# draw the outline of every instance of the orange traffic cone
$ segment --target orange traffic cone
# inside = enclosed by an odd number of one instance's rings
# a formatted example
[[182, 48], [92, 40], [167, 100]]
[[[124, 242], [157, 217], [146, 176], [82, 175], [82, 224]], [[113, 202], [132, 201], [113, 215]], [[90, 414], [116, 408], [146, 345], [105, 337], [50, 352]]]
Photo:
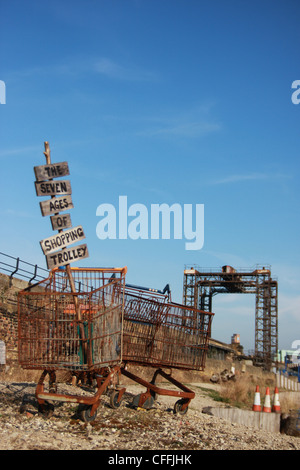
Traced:
[[263, 410], [263, 412], [271, 412], [271, 408], [270, 393], [269, 387], [267, 387], [266, 390], [265, 400]]
[[261, 411], [260, 394], [259, 390], [259, 386], [256, 386], [256, 390], [254, 398], [254, 402], [253, 406], [252, 411]]
[[274, 396], [274, 400], [272, 410], [274, 412], [279, 413], [281, 412], [279, 398], [278, 388], [276, 387], [275, 386]]

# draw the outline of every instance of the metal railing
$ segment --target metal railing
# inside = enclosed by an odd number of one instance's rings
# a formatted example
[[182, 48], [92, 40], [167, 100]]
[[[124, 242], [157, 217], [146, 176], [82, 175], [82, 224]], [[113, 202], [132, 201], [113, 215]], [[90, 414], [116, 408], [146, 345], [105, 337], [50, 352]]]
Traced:
[[[194, 269], [200, 273], [222, 273], [223, 275], [222, 268], [223, 267], [205, 267], [198, 265], [192, 265], [194, 264], [187, 265], [187, 263], [184, 267], [185, 270]], [[265, 264], [266, 265], [257, 264], [250, 267], [235, 267], [234, 269], [236, 274], [251, 273], [257, 270], [271, 270], [271, 265]]]
[[0, 271], [7, 275], [11, 278], [16, 277], [23, 279], [28, 280], [28, 284], [32, 284], [32, 282], [38, 282], [46, 277], [48, 277], [49, 271], [41, 267], [36, 264], [32, 264], [18, 258], [8, 255], [4, 253], [0, 252]]

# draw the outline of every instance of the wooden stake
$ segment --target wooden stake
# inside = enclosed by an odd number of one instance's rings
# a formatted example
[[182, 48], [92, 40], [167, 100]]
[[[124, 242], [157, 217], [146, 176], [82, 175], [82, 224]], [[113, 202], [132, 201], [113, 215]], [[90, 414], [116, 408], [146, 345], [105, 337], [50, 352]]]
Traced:
[[[76, 315], [76, 319], [79, 325], [79, 329], [81, 338], [80, 338], [82, 342], [85, 356], [87, 359], [88, 365], [91, 365], [90, 353], [87, 354], [87, 341], [85, 337], [84, 326], [82, 321], [82, 317], [80, 307], [78, 300], [75, 284], [72, 273], [71, 268], [69, 263], [65, 267], [68, 278], [70, 283], [71, 291], [74, 294], [73, 297], [75, 308]], [[46, 158], [46, 164], [49, 165], [51, 164], [51, 156], [49, 142], [45, 140], [44, 145], [45, 149], [44, 154]], [[60, 233], [64, 231], [60, 228], [58, 231]], [[55, 196], [51, 196], [51, 199], [55, 198]], [[56, 215], [59, 213], [55, 214]]]

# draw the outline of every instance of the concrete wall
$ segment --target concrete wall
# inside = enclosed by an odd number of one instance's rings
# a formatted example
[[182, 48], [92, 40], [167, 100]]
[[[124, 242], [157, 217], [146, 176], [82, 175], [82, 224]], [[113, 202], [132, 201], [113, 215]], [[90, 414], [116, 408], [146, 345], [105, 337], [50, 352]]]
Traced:
[[221, 418], [231, 422], [260, 429], [271, 432], [280, 432], [280, 414], [274, 413], [257, 412], [253, 411], [242, 410], [237, 408], [215, 407], [205, 407], [202, 411], [207, 414]]

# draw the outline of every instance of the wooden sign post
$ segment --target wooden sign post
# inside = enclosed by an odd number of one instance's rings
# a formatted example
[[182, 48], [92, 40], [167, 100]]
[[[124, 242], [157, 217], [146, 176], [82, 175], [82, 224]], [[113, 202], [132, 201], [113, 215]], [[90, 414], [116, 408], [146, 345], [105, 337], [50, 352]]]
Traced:
[[[43, 216], [52, 215], [51, 220], [53, 230], [58, 230], [58, 234], [45, 239], [40, 242], [43, 251], [46, 256], [48, 269], [52, 269], [59, 266], [65, 266], [66, 272], [69, 280], [71, 291], [73, 295], [76, 317], [79, 326], [80, 336], [88, 365], [91, 365], [91, 356], [87, 346], [81, 312], [71, 268], [69, 263], [89, 256], [88, 252], [87, 245], [80, 245], [73, 248], [65, 248], [69, 245], [86, 237], [81, 226], [76, 227], [64, 231], [63, 229], [71, 227], [71, 220], [69, 214], [62, 216], [59, 213], [73, 207], [71, 196], [72, 191], [70, 181], [66, 180], [53, 181], [53, 178], [63, 177], [69, 175], [69, 170], [67, 162], [52, 164], [51, 160], [49, 142], [44, 142], [45, 149], [44, 154], [46, 158], [46, 165], [39, 166], [34, 168], [36, 178], [35, 187], [38, 196], [51, 196], [51, 199], [45, 201], [40, 203], [41, 211]], [[59, 251], [55, 251], [61, 248], [63, 248]]]
[[85, 238], [82, 226], [77, 226], [77, 227], [66, 230], [59, 229], [59, 233], [41, 241], [41, 247], [45, 255], [46, 255], [54, 251], [56, 251], [60, 248], [64, 248], [69, 245]]

